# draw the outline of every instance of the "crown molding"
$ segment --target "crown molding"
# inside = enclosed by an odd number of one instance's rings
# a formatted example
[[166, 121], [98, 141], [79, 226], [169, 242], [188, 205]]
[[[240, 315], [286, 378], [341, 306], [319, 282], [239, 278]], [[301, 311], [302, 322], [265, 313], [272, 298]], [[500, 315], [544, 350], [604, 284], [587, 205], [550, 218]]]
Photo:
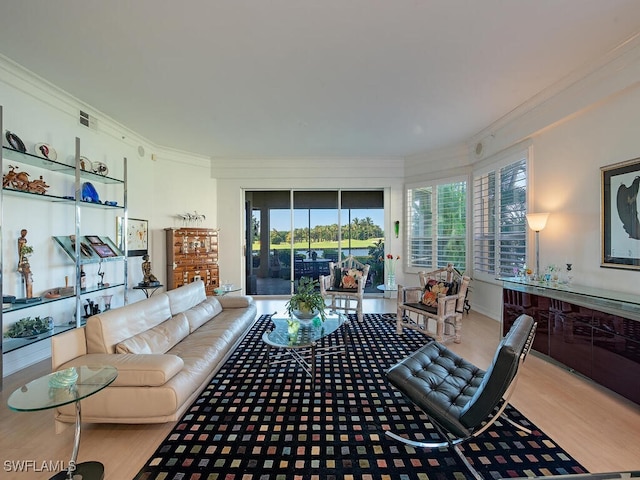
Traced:
[[466, 142], [469, 158], [477, 160], [493, 154], [548, 126], [636, 83], [640, 66], [640, 32], [637, 32], [599, 58], [582, 66], [521, 104], [476, 134]]
[[80, 110], [87, 112], [98, 120], [98, 132], [118, 140], [136, 149], [142, 145], [149, 154], [153, 153], [156, 159], [209, 168], [211, 161], [209, 157], [157, 144], [146, 138], [74, 96], [0, 53], [0, 81], [69, 117], [76, 121]]

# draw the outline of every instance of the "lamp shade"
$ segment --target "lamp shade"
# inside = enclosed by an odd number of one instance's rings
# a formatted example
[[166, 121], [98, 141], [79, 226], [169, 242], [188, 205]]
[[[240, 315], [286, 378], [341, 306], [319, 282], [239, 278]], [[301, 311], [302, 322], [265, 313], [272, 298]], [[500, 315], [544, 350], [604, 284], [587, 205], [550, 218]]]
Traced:
[[533, 230], [537, 232], [543, 230], [545, 227], [550, 213], [530, 213], [526, 215], [526, 216], [529, 227]]

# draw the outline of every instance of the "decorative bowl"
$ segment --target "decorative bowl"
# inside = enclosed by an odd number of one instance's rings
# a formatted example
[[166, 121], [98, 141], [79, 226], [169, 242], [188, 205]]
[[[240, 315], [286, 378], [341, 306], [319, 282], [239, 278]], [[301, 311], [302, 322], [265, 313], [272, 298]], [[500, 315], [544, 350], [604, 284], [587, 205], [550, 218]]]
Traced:
[[313, 320], [320, 313], [316, 310], [315, 310], [311, 312], [294, 309], [292, 312], [293, 316], [300, 320], [304, 321], [305, 320]]

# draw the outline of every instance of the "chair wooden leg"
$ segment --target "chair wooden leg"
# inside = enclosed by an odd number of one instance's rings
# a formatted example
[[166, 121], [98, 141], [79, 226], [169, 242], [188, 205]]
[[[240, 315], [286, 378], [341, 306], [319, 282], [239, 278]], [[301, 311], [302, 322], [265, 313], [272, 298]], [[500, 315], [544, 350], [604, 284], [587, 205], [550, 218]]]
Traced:
[[444, 320], [440, 318], [439, 317], [436, 321], [436, 341], [441, 342], [445, 341], [444, 340], [444, 328], [445, 328], [444, 324]]
[[401, 334], [403, 333], [403, 324], [402, 326], [404, 312], [401, 308], [397, 308], [396, 323], [396, 333], [400, 335]]
[[462, 318], [462, 314], [458, 314], [455, 316], [454, 323], [454, 343], [461, 343]]

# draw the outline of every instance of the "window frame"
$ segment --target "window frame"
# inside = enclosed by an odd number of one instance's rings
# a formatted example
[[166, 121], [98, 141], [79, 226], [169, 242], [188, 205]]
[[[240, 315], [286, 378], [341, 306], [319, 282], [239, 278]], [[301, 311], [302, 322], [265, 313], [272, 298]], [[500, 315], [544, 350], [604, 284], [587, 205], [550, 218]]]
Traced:
[[[438, 269], [438, 258], [437, 254], [438, 246], [438, 230], [437, 191], [438, 187], [441, 186], [465, 182], [466, 186], [465, 199], [465, 217], [466, 217], [464, 238], [465, 246], [465, 270], [469, 270], [470, 250], [469, 222], [470, 204], [470, 195], [471, 187], [469, 174], [459, 174], [437, 179], [405, 184], [403, 200], [404, 204], [404, 234], [405, 240], [403, 248], [404, 258], [403, 264], [404, 268], [407, 273], [417, 273], [421, 271], [426, 271]], [[411, 209], [409, 205], [409, 192], [416, 189], [425, 188], [433, 188], [432, 199], [432, 205], [433, 209], [432, 218], [431, 235], [432, 265], [416, 266], [410, 264], [411, 246], [413, 238], [411, 234], [412, 226]], [[457, 264], [455, 268], [461, 268]]]
[[[500, 222], [500, 202], [502, 195], [500, 188], [500, 170], [524, 159], [526, 163], [526, 187], [524, 213], [528, 213], [532, 202], [532, 179], [533, 151], [531, 141], [515, 146], [497, 155], [490, 157], [475, 165], [471, 174], [472, 201], [470, 221], [471, 248], [472, 252], [470, 265], [473, 269], [473, 278], [479, 280], [499, 284], [501, 253], [499, 248], [501, 239]], [[496, 230], [494, 234], [494, 273], [479, 271], [475, 269], [477, 261], [476, 253], [476, 236], [475, 232], [476, 220], [476, 202], [478, 193], [476, 189], [476, 180], [480, 177], [494, 172], [496, 176], [496, 200], [493, 213], [496, 219]], [[524, 220], [524, 229], [525, 249], [524, 254], [525, 264], [529, 263], [531, 239], [531, 232]]]

